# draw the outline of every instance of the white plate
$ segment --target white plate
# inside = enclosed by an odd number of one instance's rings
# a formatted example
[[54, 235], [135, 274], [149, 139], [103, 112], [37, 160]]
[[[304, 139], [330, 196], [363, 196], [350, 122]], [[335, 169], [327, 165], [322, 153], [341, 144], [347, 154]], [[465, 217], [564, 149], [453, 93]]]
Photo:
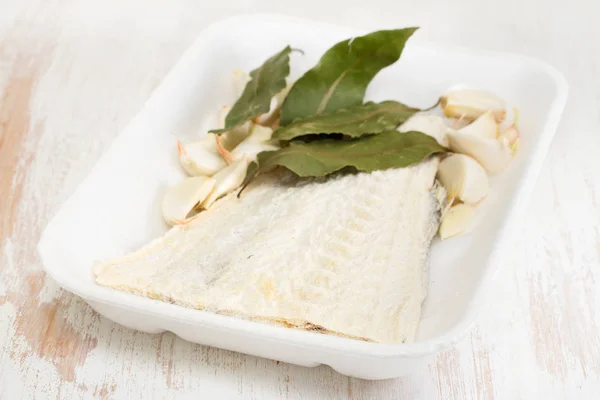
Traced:
[[441, 243], [436, 241], [431, 250], [429, 293], [425, 303], [416, 342], [409, 344], [377, 344], [273, 326], [186, 308], [100, 287], [93, 282], [92, 266], [98, 262], [136, 249], [167, 231], [158, 206], [164, 188], [184, 177], [176, 157], [173, 132], [185, 139], [197, 134], [204, 116], [232, 101], [231, 76], [235, 69], [250, 70], [287, 44], [304, 50], [305, 56], [295, 53], [292, 57], [292, 77], [296, 77], [316, 63], [324, 51], [339, 40], [365, 33], [351, 29], [278, 15], [257, 14], [230, 18], [208, 27], [155, 91], [142, 110], [119, 136], [45, 230], [38, 249], [47, 272], [64, 288], [82, 297], [98, 312], [123, 325], [146, 332], [171, 331], [189, 341], [306, 366], [329, 365], [343, 374], [369, 379], [382, 379], [403, 375], [438, 352], [451, 346], [464, 336], [473, 323], [497, 267], [495, 260], [529, 196], [558, 123], [567, 97], [567, 85], [561, 74], [542, 62], [520, 56], [419, 43], [418, 32], [409, 41], [399, 62], [381, 72], [370, 85], [367, 98], [377, 100], [393, 99], [422, 107], [430, 106], [445, 89], [458, 83], [485, 88], [495, 92], [520, 109], [522, 136], [520, 151], [507, 171], [492, 180], [492, 191], [482, 206], [474, 233]]

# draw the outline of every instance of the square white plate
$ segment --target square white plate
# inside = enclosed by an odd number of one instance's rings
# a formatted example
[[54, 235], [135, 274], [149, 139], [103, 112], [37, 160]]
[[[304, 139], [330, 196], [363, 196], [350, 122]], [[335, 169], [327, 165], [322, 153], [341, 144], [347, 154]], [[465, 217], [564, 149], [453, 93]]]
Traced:
[[393, 345], [371, 343], [268, 325], [186, 308], [100, 287], [93, 282], [92, 267], [98, 262], [136, 249], [167, 230], [158, 207], [164, 188], [184, 177], [176, 156], [174, 133], [185, 139], [197, 134], [206, 115], [212, 114], [223, 104], [232, 103], [231, 76], [236, 68], [249, 71], [286, 45], [304, 50], [305, 56], [293, 53], [291, 78], [295, 78], [315, 64], [324, 51], [336, 42], [365, 32], [281, 15], [255, 14], [230, 18], [208, 27], [155, 91], [142, 110], [119, 136], [44, 231], [38, 248], [46, 270], [61, 286], [85, 299], [98, 312], [123, 325], [147, 332], [171, 331], [189, 341], [307, 366], [327, 364], [343, 374], [369, 379], [384, 379], [404, 374], [463, 337], [471, 326], [496, 269], [495, 258], [531, 192], [566, 102], [568, 86], [561, 74], [544, 63], [526, 57], [423, 44], [418, 39], [418, 31], [409, 41], [399, 62], [378, 74], [367, 91], [367, 98], [374, 100], [397, 100], [419, 107], [429, 107], [446, 88], [460, 83], [490, 89], [520, 109], [522, 141], [516, 158], [504, 173], [492, 179], [491, 193], [480, 209], [478, 222], [471, 234], [444, 242], [435, 241], [431, 248], [429, 294], [424, 304], [420, 326], [415, 343]]

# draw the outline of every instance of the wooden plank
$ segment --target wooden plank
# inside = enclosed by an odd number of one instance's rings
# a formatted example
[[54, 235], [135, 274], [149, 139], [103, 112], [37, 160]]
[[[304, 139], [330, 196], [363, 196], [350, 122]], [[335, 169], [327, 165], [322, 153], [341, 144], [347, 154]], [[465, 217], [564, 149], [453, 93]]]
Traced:
[[[600, 56], [589, 39], [600, 35], [591, 10], [582, 11], [580, 4], [554, 1], [541, 8], [510, 0], [491, 17], [477, 0], [460, 0], [461, 7], [439, 0], [415, 1], [412, 8], [396, 2], [379, 2], [380, 7], [355, 8], [308, 0], [296, 12], [309, 16], [318, 5], [324, 18], [371, 28], [408, 24], [410, 18], [424, 18], [431, 38], [507, 50], [518, 50], [547, 58], [569, 74], [574, 102], [553, 147], [522, 224], [505, 256], [476, 327], [458, 347], [438, 355], [428, 367], [396, 380], [369, 382], [342, 376], [325, 367], [309, 369], [193, 344], [169, 334], [150, 335], [128, 330], [94, 313], [81, 299], [63, 291], [43, 273], [35, 249], [41, 231], [49, 219], [88, 172], [115, 136], [127, 123], [206, 23], [237, 11], [273, 10], [280, 6], [274, 1], [235, 1], [209, 8], [202, 2], [174, 1], [150, 4], [137, 0], [95, 2], [79, 0], [27, 0], [19, 2], [0, 1], [0, 36], [0, 316], [0, 398], [163, 398], [168, 397], [326, 399], [594, 398], [600, 390], [599, 276], [600, 254], [600, 159], [595, 154], [600, 144], [599, 98]], [[490, 17], [485, 27], [462, 12], [465, 8]], [[573, 15], [579, 16], [568, 28], [558, 29]]]

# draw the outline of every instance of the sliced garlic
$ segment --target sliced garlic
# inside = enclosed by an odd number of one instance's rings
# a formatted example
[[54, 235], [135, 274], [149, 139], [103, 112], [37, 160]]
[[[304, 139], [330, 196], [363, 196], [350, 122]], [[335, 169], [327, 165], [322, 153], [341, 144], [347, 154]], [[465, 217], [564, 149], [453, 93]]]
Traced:
[[216, 182], [214, 188], [201, 204], [203, 208], [208, 209], [216, 200], [240, 187], [245, 180], [247, 169], [249, 162], [245, 157], [234, 162], [214, 175], [213, 178]]
[[478, 118], [488, 111], [492, 111], [493, 115], [497, 122], [503, 121], [506, 115], [506, 106], [505, 101], [493, 94], [482, 90], [467, 89], [453, 90], [440, 99], [441, 105], [445, 115], [449, 117], [461, 118], [465, 118], [470, 120], [474, 120]]
[[280, 148], [279, 146], [268, 142], [271, 138], [273, 131], [271, 128], [258, 125], [254, 125], [249, 136], [238, 145], [231, 153], [231, 157], [234, 161], [246, 157], [248, 161], [255, 161], [258, 153], [265, 151], [276, 150]]
[[439, 116], [432, 115], [416, 114], [411, 117], [400, 126], [399, 132], [418, 131], [424, 133], [429, 136], [433, 137], [439, 144], [447, 148], [449, 144], [446, 134], [451, 129], [447, 126], [444, 118]]
[[443, 240], [465, 233], [468, 231], [476, 215], [476, 211], [474, 207], [470, 205], [461, 203], [453, 206], [447, 211], [442, 219], [439, 229], [440, 238]]
[[489, 110], [479, 117], [473, 122], [466, 126], [458, 130], [458, 132], [468, 134], [472, 134], [480, 137], [496, 139], [498, 136], [499, 128], [494, 116], [493, 112]]
[[226, 162], [217, 151], [215, 135], [209, 134], [198, 141], [184, 145], [178, 140], [177, 144], [180, 162], [185, 171], [192, 176], [211, 176], [223, 168], [227, 166]]
[[473, 158], [477, 161], [490, 173], [497, 173], [502, 171], [510, 162], [513, 153], [507, 139], [503, 137], [497, 139], [483, 138], [472, 134], [468, 134], [457, 132], [449, 132], [447, 136], [450, 144], [450, 149], [454, 152], [467, 155]]
[[480, 201], [488, 194], [489, 188], [489, 183], [486, 170], [475, 160], [467, 155], [459, 154], [452, 154], [440, 162], [437, 177], [446, 190], [450, 199], [458, 199], [465, 203], [474, 204]]
[[189, 221], [188, 216], [198, 203], [203, 202], [213, 190], [216, 183], [215, 179], [208, 177], [190, 177], [168, 188], [163, 198], [162, 205], [162, 213], [165, 220], [172, 225], [181, 224]]

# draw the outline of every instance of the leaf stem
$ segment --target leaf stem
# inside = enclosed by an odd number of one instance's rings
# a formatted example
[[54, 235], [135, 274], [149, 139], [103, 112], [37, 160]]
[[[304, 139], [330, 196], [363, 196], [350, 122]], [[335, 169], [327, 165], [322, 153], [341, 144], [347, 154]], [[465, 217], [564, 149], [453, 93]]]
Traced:
[[436, 103], [432, 106], [428, 108], [421, 110], [424, 111], [429, 111], [435, 108], [439, 105], [440, 105], [441, 101], [441, 96]]

